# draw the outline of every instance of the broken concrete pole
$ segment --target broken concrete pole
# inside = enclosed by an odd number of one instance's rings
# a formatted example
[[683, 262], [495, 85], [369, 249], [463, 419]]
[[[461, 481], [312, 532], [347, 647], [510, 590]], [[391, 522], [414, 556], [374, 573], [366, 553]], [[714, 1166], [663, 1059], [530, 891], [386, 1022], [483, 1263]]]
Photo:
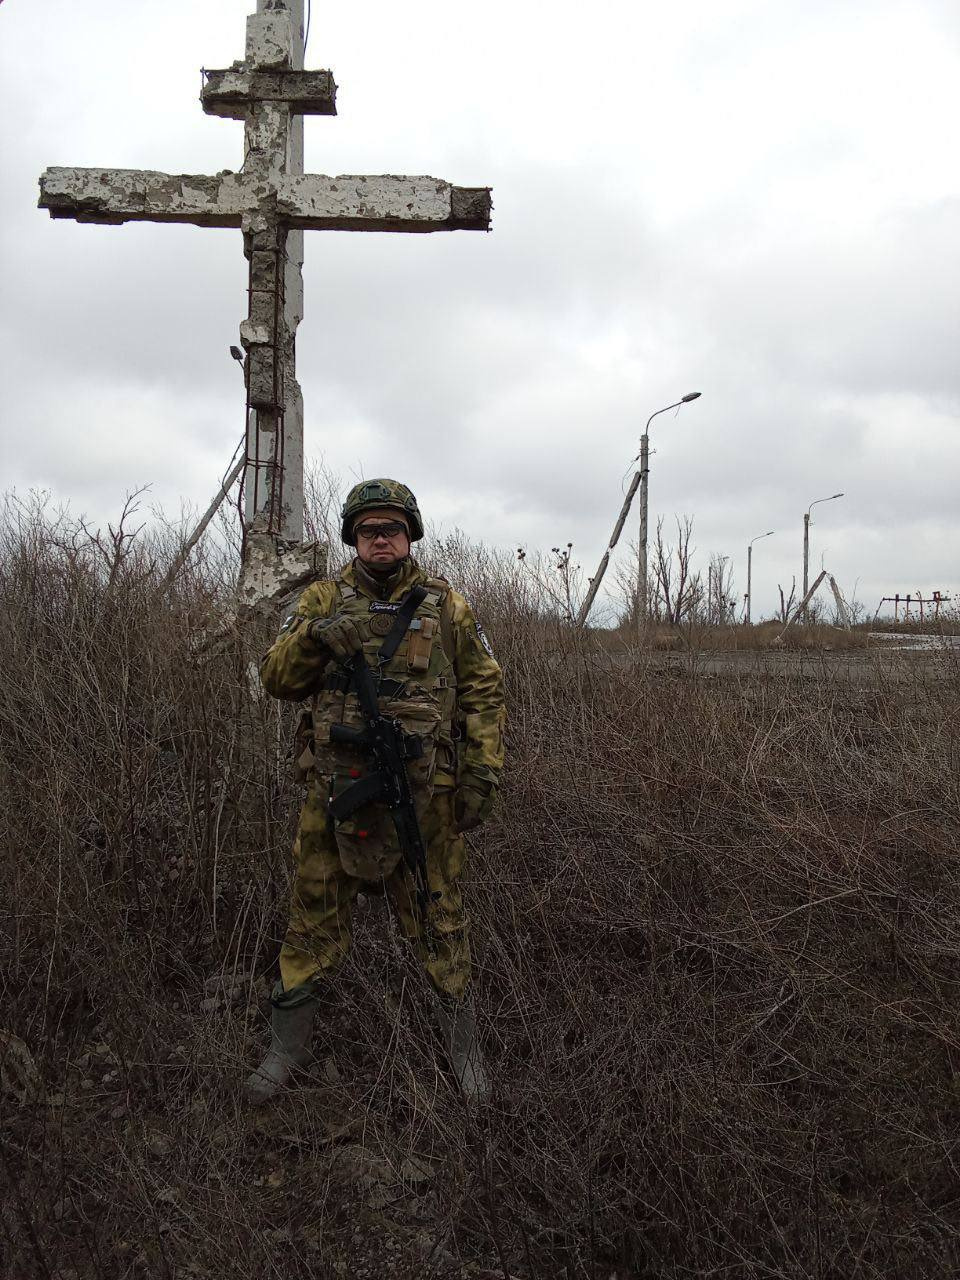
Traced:
[[[280, 278], [286, 233], [274, 222], [258, 219], [246, 219], [244, 225], [250, 263], [248, 318], [240, 325], [240, 338], [247, 355], [246, 365], [249, 404], [257, 410], [281, 410], [284, 402], [284, 390], [278, 366], [278, 349], [284, 345], [283, 335], [278, 329], [284, 325], [285, 317], [278, 301], [282, 295]], [[261, 423], [260, 431], [273, 431], [274, 423]], [[250, 477], [259, 488], [267, 476]], [[271, 451], [276, 445], [271, 440], [268, 444]], [[250, 456], [259, 456], [255, 448]]]
[[275, 537], [255, 525], [246, 534], [246, 554], [238, 592], [241, 610], [262, 609], [276, 603], [288, 600], [310, 582], [323, 575], [326, 570], [326, 549], [314, 543], [300, 545], [278, 542]]
[[259, 69], [278, 69], [291, 67], [295, 60], [295, 43], [300, 49], [300, 63], [302, 67], [302, 31], [296, 43], [294, 37], [294, 17], [289, 10], [280, 7], [261, 10], [247, 17], [245, 59], [246, 65]]

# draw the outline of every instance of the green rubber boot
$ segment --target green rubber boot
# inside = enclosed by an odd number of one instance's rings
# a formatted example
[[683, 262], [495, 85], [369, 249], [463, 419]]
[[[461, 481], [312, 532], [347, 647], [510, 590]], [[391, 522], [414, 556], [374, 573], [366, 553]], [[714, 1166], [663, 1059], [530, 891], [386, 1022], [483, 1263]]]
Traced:
[[478, 1041], [475, 1015], [472, 1003], [468, 998], [458, 1000], [437, 994], [436, 1011], [444, 1048], [451, 1068], [464, 1098], [476, 1102], [484, 1102], [490, 1097], [491, 1084]]
[[267, 1054], [245, 1082], [244, 1093], [248, 1103], [258, 1105], [271, 1101], [289, 1084], [296, 1070], [307, 1066], [313, 1061], [311, 1038], [318, 997], [313, 985], [308, 983], [285, 992], [278, 981], [271, 995], [271, 1042]]

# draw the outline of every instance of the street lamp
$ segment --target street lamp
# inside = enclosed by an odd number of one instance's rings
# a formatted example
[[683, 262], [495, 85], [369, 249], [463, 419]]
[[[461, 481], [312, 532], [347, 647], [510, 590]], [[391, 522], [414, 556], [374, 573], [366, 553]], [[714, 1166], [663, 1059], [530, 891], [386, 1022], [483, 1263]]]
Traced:
[[685, 395], [678, 401], [655, 412], [648, 420], [641, 439], [640, 470], [635, 473], [625, 497], [607, 548], [604, 553], [596, 574], [590, 580], [589, 588], [576, 619], [576, 625], [582, 627], [585, 623], [607, 567], [611, 553], [618, 541], [638, 487], [641, 491], [640, 544], [637, 590], [637, 622], [646, 615], [647, 519], [648, 432], [650, 423], [655, 416], [699, 398], [702, 393], [694, 392]]
[[649, 430], [653, 418], [669, 410], [699, 398], [702, 393], [694, 392], [685, 395], [677, 402], [655, 412], [647, 421], [641, 440], [639, 481], [640, 493], [640, 522], [637, 590], [637, 628], [646, 620], [647, 606], [647, 568], [648, 518]]
[[814, 505], [834, 500], [845, 496], [842, 491], [828, 497], [816, 500], [810, 504], [804, 516], [803, 565], [803, 597], [805, 601], [808, 590], [809, 562], [809, 541], [810, 513]]
[[747, 574], [746, 615], [746, 622], [749, 626], [751, 622], [752, 588], [752, 545], [756, 541], [772, 535], [775, 531], [769, 531], [764, 534], [758, 535], [748, 543]]

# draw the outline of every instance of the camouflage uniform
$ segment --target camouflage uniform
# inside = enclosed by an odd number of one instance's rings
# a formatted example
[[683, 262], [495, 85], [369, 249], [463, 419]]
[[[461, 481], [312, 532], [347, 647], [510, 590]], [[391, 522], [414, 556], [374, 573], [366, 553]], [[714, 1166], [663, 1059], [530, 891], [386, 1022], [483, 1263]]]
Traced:
[[[470, 975], [469, 927], [459, 886], [466, 849], [455, 823], [455, 791], [466, 779], [493, 792], [502, 770], [504, 709], [501, 671], [466, 600], [441, 579], [431, 579], [408, 557], [385, 579], [370, 574], [357, 559], [337, 579], [317, 582], [306, 590], [261, 664], [262, 686], [275, 697], [294, 700], [313, 699], [316, 734], [308, 794], [302, 810], [294, 850], [296, 873], [290, 922], [279, 960], [285, 993], [335, 972], [350, 946], [352, 905], [368, 874], [363, 861], [353, 866], [330, 827], [326, 807], [343, 763], [343, 750], [326, 741], [329, 724], [356, 718], [356, 697], [345, 689], [329, 656], [308, 634], [309, 621], [347, 614], [358, 624], [368, 662], [374, 665], [391, 610], [415, 585], [427, 587], [428, 596], [393, 657], [381, 671], [382, 708], [414, 732], [424, 716], [432, 720], [433, 750], [424, 763], [412, 762], [410, 773], [426, 770], [420, 817], [427, 853], [428, 880], [433, 897], [428, 926], [432, 945], [426, 946], [413, 900], [409, 875], [395, 857], [379, 869], [402, 930], [411, 939], [436, 990], [455, 999], [462, 997]], [[432, 635], [428, 658], [414, 656], [426, 630]], [[402, 686], [391, 700], [389, 692], [392, 681]]]

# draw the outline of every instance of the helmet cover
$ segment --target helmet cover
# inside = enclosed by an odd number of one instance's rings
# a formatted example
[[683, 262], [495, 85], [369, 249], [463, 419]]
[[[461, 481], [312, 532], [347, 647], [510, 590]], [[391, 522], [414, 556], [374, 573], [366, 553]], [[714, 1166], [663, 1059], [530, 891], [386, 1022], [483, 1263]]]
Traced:
[[415, 494], [406, 486], [387, 477], [360, 482], [350, 490], [341, 511], [342, 527], [341, 535], [343, 542], [354, 547], [356, 543], [353, 533], [353, 526], [357, 518], [366, 511], [386, 508], [395, 509], [405, 517], [409, 525], [411, 542], [420, 540], [424, 534], [422, 521]]

